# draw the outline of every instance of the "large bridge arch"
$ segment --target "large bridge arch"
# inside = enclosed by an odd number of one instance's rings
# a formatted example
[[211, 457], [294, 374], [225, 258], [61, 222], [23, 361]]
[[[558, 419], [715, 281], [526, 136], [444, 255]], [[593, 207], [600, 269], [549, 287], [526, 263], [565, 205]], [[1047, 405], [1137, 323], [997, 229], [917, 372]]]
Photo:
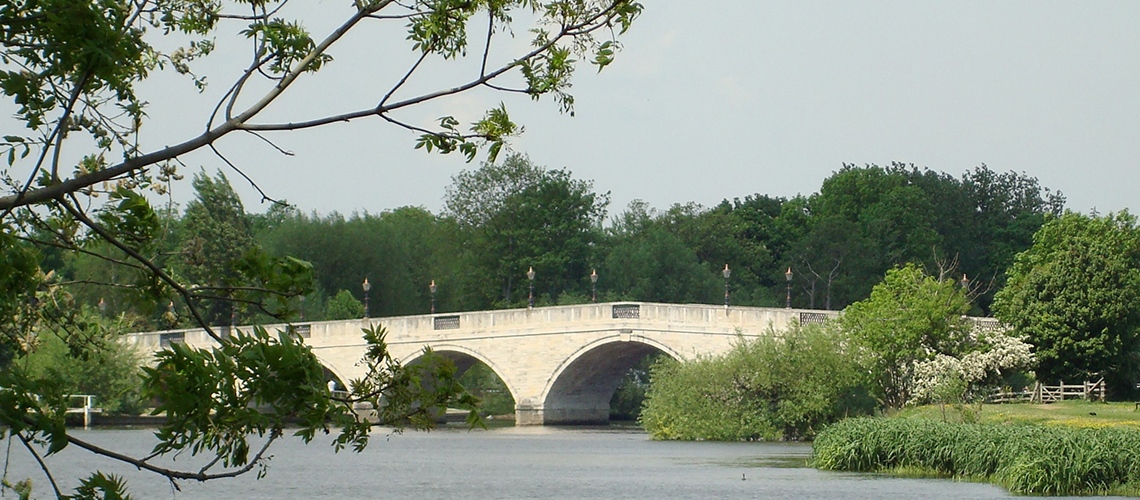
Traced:
[[661, 353], [678, 360], [685, 359], [682, 355], [668, 345], [645, 337], [632, 338], [627, 334], [614, 334], [597, 339], [581, 347], [564, 360], [554, 371], [540, 396], [541, 405], [538, 409], [518, 408], [518, 419], [523, 422], [538, 417], [545, 424], [592, 424], [609, 422], [610, 400], [615, 390], [627, 372], [647, 355]]

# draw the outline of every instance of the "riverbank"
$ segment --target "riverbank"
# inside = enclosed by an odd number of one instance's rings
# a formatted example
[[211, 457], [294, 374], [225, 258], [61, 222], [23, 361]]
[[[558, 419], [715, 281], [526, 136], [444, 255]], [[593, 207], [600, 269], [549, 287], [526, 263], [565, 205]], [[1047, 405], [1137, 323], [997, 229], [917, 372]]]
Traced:
[[1115, 495], [1140, 496], [1140, 430], [1132, 425], [1109, 425], [1098, 427], [1079, 427], [1041, 423], [1010, 422], [973, 424], [946, 422], [913, 415], [906, 417], [853, 418], [845, 420], [829, 427], [819, 434], [813, 445], [812, 466], [825, 470], [864, 472], [881, 472], [908, 477], [942, 477], [970, 481], [982, 481], [1001, 486], [1016, 494], [1043, 495]]

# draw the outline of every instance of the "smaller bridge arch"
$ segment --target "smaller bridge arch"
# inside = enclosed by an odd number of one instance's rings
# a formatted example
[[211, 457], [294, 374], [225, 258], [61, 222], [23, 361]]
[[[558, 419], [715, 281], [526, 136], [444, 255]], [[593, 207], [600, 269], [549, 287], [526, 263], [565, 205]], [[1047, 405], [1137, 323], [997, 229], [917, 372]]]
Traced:
[[351, 378], [342, 373], [341, 372], [337, 364], [328, 362], [319, 355], [315, 355], [316, 359], [323, 369], [325, 373], [326, 382], [330, 379], [335, 380], [339, 388], [347, 390], [347, 383]]
[[[477, 362], [483, 363], [502, 380], [507, 390], [517, 402], [516, 382], [509, 380], [509, 375], [502, 366], [498, 366], [495, 362], [476, 350], [452, 343], [442, 343], [431, 346], [433, 352], [450, 360], [455, 364], [457, 369], [456, 376], [461, 376]], [[400, 362], [405, 364], [416, 363], [425, 353], [421, 350], [404, 357]]]

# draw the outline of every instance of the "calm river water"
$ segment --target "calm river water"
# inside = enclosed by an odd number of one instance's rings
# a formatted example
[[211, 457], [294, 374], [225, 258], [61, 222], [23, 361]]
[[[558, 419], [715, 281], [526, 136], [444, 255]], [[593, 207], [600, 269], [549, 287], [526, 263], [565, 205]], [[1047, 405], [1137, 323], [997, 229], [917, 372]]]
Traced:
[[[253, 473], [234, 479], [220, 480], [202, 484], [182, 481], [180, 492], [153, 474], [140, 472], [72, 447], [49, 459], [49, 464], [68, 491], [75, 486], [76, 476], [97, 469], [126, 476], [134, 499], [210, 499], [221, 498], [266, 499], [557, 499], [968, 499], [1012, 498], [1010, 494], [995, 486], [939, 480], [900, 479], [870, 474], [822, 472], [803, 466], [810, 453], [809, 444], [755, 443], [655, 442], [639, 430], [615, 428], [506, 427], [488, 430], [445, 428], [426, 433], [412, 432], [392, 436], [377, 430], [370, 445], [361, 455], [350, 452], [333, 453], [327, 436], [307, 446], [292, 437], [274, 445], [267, 476], [258, 481]], [[52, 493], [30, 456], [19, 443], [0, 442], [0, 453], [8, 453], [8, 480], [32, 477], [37, 498], [52, 498]], [[152, 444], [151, 430], [73, 431], [86, 440], [137, 454], [147, 451]], [[174, 463], [185, 468], [193, 465], [194, 461], [182, 456]]]

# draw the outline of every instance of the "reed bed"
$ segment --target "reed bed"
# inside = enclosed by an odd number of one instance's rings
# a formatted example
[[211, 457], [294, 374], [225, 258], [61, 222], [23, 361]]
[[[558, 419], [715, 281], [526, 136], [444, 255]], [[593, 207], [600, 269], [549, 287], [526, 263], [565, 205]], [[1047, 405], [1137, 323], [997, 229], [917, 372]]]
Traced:
[[827, 428], [815, 438], [812, 465], [820, 469], [871, 472], [906, 470], [930, 471], [941, 476], [973, 480], [985, 480], [1002, 486], [1017, 494], [1043, 495], [1132, 494], [1140, 490], [1140, 430], [1129, 428], [1080, 429], [1051, 426], [1029, 425], [961, 424], [935, 421], [882, 418], [855, 418], [842, 421]]

